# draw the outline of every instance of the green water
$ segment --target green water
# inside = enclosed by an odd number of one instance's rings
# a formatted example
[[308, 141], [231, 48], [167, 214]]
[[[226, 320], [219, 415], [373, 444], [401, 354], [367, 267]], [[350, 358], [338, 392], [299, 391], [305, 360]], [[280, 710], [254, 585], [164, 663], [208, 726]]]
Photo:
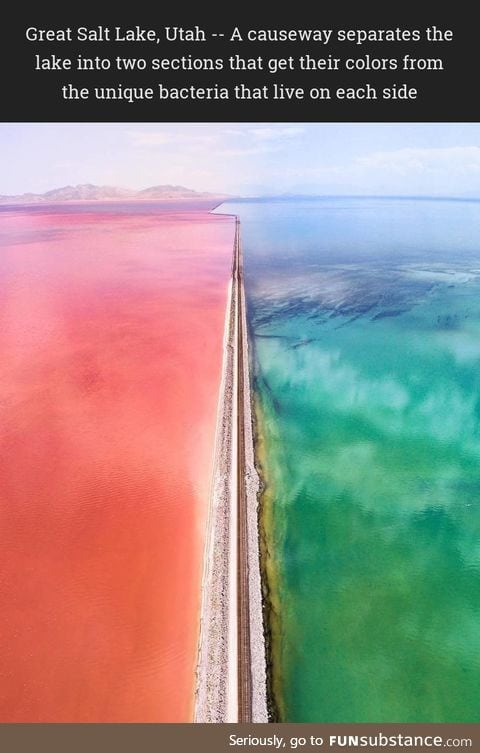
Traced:
[[262, 501], [266, 544], [264, 563], [270, 595], [268, 623], [271, 634], [271, 687], [279, 718], [284, 721], [343, 722], [480, 722], [480, 204], [469, 202], [344, 200], [224, 205], [241, 217], [257, 420], [257, 456], [265, 486]]

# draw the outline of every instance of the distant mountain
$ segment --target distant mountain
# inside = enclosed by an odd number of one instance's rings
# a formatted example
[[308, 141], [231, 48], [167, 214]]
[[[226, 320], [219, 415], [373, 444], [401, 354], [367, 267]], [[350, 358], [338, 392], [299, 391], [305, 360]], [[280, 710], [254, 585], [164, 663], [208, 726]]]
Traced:
[[200, 192], [180, 186], [170, 185], [158, 185], [138, 191], [136, 194], [136, 198], [143, 199], [155, 199], [174, 198], [178, 199], [185, 198], [213, 198], [214, 194], [206, 192]]
[[66, 186], [48, 191], [43, 194], [39, 194], [39, 200], [48, 202], [55, 201], [86, 200], [114, 199], [131, 197], [132, 192], [126, 189], [108, 186], [98, 186], [91, 184], [83, 184], [74, 186]]
[[27, 193], [19, 195], [0, 195], [0, 204], [26, 204], [85, 200], [89, 201], [126, 199], [133, 200], [175, 199], [226, 198], [225, 194], [216, 194], [205, 192], [199, 192], [182, 186], [168, 185], [158, 185], [138, 191], [110, 186], [99, 186], [91, 184], [82, 184], [74, 186], [66, 186], [54, 189], [41, 194], [33, 193]]

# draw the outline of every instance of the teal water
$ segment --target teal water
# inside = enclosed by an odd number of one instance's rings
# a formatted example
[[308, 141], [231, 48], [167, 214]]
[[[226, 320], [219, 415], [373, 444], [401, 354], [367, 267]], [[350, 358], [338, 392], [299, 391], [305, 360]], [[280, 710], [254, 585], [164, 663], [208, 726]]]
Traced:
[[271, 689], [278, 719], [294, 722], [443, 722], [480, 721], [480, 204], [476, 202], [411, 200], [323, 199], [308, 201], [266, 201], [223, 205], [223, 211], [237, 213], [241, 220], [257, 424], [257, 458], [264, 484], [261, 513], [265, 539], [263, 562], [270, 606], [267, 613], [271, 642]]

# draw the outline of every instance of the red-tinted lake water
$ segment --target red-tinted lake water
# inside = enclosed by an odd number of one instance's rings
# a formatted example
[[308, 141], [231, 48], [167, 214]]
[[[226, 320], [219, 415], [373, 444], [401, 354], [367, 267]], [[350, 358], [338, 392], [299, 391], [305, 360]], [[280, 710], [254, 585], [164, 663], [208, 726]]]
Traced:
[[125, 721], [189, 721], [192, 712], [203, 549], [222, 358], [222, 341], [234, 230], [232, 218], [209, 215], [203, 206], [181, 210], [169, 204], [44, 208], [0, 213], [0, 524], [1, 528], [0, 721]]

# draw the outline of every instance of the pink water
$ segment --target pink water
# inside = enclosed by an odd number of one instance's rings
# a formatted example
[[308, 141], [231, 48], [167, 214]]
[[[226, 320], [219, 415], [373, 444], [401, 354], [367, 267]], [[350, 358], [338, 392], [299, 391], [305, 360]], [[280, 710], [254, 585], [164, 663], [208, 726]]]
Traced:
[[77, 211], [72, 208], [3, 212], [0, 216], [0, 493], [1, 559], [0, 582], [0, 722], [13, 721], [185, 721], [191, 719], [198, 626], [202, 558], [222, 357], [222, 338], [234, 232], [233, 220], [190, 208], [186, 213], [160, 203], [151, 214], [139, 214], [137, 209]]

